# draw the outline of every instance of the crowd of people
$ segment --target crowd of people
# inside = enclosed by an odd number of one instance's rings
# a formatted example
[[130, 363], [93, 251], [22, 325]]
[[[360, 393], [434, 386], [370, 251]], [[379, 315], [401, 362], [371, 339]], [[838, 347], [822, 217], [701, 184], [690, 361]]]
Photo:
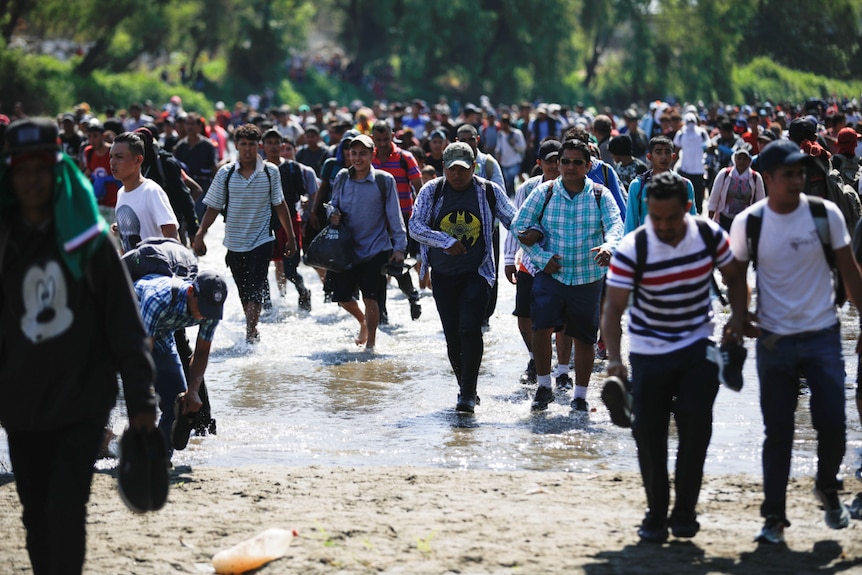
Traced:
[[[323, 302], [335, 303], [358, 321], [356, 344], [374, 351], [378, 326], [388, 322], [386, 291], [392, 278], [406, 297], [414, 322], [422, 317], [421, 290], [431, 288], [458, 391], [454, 410], [469, 415], [477, 409], [484, 330], [495, 309], [501, 254], [505, 279], [516, 286], [514, 314], [528, 363], [519, 383], [535, 387], [530, 409], [540, 413], [559, 397], [570, 397], [574, 416], [588, 413], [587, 391], [596, 359], [604, 361], [608, 376], [601, 394], [614, 424], [632, 428], [649, 508], [637, 534], [648, 543], [695, 536], [699, 529], [696, 509], [712, 425], [712, 408], [720, 382], [739, 377], [743, 337], [755, 337], [763, 419], [764, 525], [756, 541], [781, 544], [788, 519], [786, 496], [800, 377], [810, 389], [812, 421], [819, 441], [815, 494], [824, 506], [826, 525], [837, 530], [850, 523], [838, 473], [846, 448], [844, 373], [837, 305], [862, 302], [862, 278], [850, 240], [860, 219], [858, 116], [855, 104], [811, 100], [802, 105], [711, 106], [658, 102], [616, 113], [550, 104], [491, 107], [487, 98], [453, 118], [447, 101], [303, 106], [260, 110], [239, 101], [230, 112], [219, 102], [211, 119], [186, 111], [176, 96], [158, 110], [149, 103], [95, 113], [86, 103], [54, 118], [0, 117], [5, 161], [0, 168], [0, 311], [2, 339], [0, 423], [6, 428], [35, 573], [84, 562], [84, 513], [94, 464], [121, 374], [131, 428], [158, 435], [166, 452], [184, 448], [192, 431], [211, 425], [204, 381], [210, 346], [231, 290], [219, 273], [197, 269], [195, 258], [207, 256], [207, 231], [222, 218], [227, 260], [245, 316], [247, 343], [259, 342], [258, 321], [276, 295], [270, 292], [269, 262], [275, 262], [278, 296], [286, 297], [288, 280], [295, 285], [299, 310], [311, 311], [312, 295], [299, 270], [305, 250], [327, 225], [350, 231], [352, 264], [346, 269], [315, 269], [324, 287]], [[672, 508], [667, 467], [668, 425], [672, 414], [679, 436]], [[713, 341], [715, 299], [726, 293], [732, 315]], [[142, 273], [124, 273], [122, 263], [149, 257], [158, 265]], [[748, 262], [756, 264], [757, 309], [749, 310]], [[199, 326], [193, 349], [183, 330]], [[499, 225], [510, 231], [502, 244]], [[48, 354], [57, 361], [33, 363]], [[630, 356], [623, 358], [623, 332]]]

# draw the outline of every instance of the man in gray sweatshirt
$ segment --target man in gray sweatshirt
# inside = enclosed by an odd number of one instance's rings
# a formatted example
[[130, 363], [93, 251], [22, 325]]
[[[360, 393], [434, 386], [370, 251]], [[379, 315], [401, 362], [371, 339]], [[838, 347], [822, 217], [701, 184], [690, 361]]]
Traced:
[[[330, 223], [336, 227], [343, 223], [354, 237], [354, 260], [352, 268], [346, 272], [334, 274], [332, 299], [357, 319], [361, 330], [355, 341], [370, 351], [374, 349], [379, 318], [378, 298], [386, 287], [385, 277], [380, 271], [390, 262], [399, 267], [403, 262], [407, 245], [407, 236], [399, 205], [395, 179], [390, 174], [373, 168], [371, 164], [374, 144], [370, 137], [360, 134], [351, 143], [349, 150], [351, 166], [340, 171], [335, 179], [331, 202]], [[365, 311], [361, 310], [353, 295], [357, 287], [361, 290]]]

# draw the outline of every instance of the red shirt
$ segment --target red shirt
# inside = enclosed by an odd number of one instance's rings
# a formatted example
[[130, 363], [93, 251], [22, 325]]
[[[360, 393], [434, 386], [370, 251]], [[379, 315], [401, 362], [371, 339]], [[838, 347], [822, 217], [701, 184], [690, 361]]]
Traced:
[[93, 184], [94, 192], [97, 198], [98, 205], [112, 207], [116, 207], [117, 196], [120, 185], [119, 181], [113, 177], [110, 167], [110, 154], [106, 153], [101, 157], [93, 150], [92, 146], [87, 146], [84, 150], [84, 159], [86, 163], [86, 167], [90, 174], [90, 180]]
[[409, 218], [412, 214], [413, 202], [413, 192], [410, 181], [422, 177], [414, 156], [409, 152], [404, 150], [393, 144], [391, 153], [388, 159], [381, 163], [375, 151], [372, 160], [372, 165], [375, 169], [379, 169], [388, 172], [395, 178], [399, 201], [402, 213], [405, 218]]

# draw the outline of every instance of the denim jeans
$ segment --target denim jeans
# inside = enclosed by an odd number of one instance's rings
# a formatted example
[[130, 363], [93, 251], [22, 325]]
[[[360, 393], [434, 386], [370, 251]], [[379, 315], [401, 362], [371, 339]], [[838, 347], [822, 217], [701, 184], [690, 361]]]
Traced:
[[472, 273], [450, 276], [435, 273], [432, 277], [432, 291], [441, 321], [447, 345], [447, 351], [450, 363], [458, 381], [463, 396], [470, 397], [476, 394], [477, 381], [483, 353], [483, 342], [482, 327], [489, 296], [489, 283], [476, 272]]
[[712, 431], [713, 406], [718, 390], [718, 366], [705, 358], [707, 346], [715, 344], [704, 339], [679, 350], [659, 355], [631, 354], [633, 405], [633, 433], [638, 449], [638, 457], [650, 514], [659, 519], [666, 519], [669, 506], [668, 447], [668, 426], [673, 412], [678, 432], [678, 446], [675, 468], [675, 504], [670, 518], [682, 521], [695, 520], [696, 506], [702, 481], [703, 468]]
[[806, 377], [810, 391], [810, 408], [812, 424], [817, 433], [818, 446], [817, 487], [825, 491], [836, 490], [839, 486], [837, 475], [845, 452], [846, 434], [844, 367], [840, 337], [840, 325], [836, 325], [828, 329], [779, 337], [764, 331], [757, 343], [757, 367], [760, 384], [760, 401], [765, 431], [762, 455], [764, 482], [764, 501], [761, 507], [761, 516], [775, 515], [786, 519], [786, 491], [790, 469], [800, 372]]
[[108, 413], [104, 417], [87, 420], [54, 430], [33, 432], [8, 430], [8, 444], [17, 489], [23, 508], [23, 522], [26, 529], [26, 543], [34, 575], [81, 574], [86, 548], [86, 507], [89, 497], [95, 462], [104, 437]]
[[176, 343], [172, 343], [171, 352], [166, 352], [154, 350], [152, 354], [156, 369], [155, 389], [159, 398], [159, 407], [162, 413], [157, 427], [162, 435], [169, 453], [172, 453], [171, 436], [171, 428], [175, 419], [174, 410], [174, 403], [176, 396], [187, 389], [186, 381], [181, 360], [177, 351]]

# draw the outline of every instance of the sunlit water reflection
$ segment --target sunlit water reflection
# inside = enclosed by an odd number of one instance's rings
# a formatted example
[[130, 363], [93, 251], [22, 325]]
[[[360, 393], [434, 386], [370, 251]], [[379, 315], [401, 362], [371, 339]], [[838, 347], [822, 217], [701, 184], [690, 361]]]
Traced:
[[[629, 431], [612, 425], [599, 397], [602, 365], [598, 362], [588, 397], [592, 412], [578, 415], [570, 411], [571, 392], [559, 396], [546, 413], [530, 413], [531, 390], [517, 381], [528, 360], [513, 317], [514, 287], [502, 280], [497, 310], [485, 335], [485, 353], [479, 384], [481, 404], [472, 418], [454, 414], [457, 387], [446, 357], [444, 340], [430, 290], [422, 295], [423, 315], [418, 321], [410, 321], [407, 302], [393, 284], [388, 291], [390, 324], [381, 329], [375, 354], [369, 354], [352, 343], [357, 330], [356, 322], [334, 304], [324, 304], [320, 282], [311, 268], [300, 269], [313, 292], [313, 311], [309, 314], [297, 312], [295, 289], [289, 285], [287, 298], [274, 297], [274, 311], [261, 323], [261, 343], [251, 346], [244, 343], [244, 317], [231, 279], [224, 320], [217, 331], [207, 375], [214, 416], [218, 423], [218, 435], [192, 439], [187, 449], [174, 455], [174, 464], [229, 466], [252, 464], [291, 465], [317, 464], [350, 466], [399, 465], [510, 470], [561, 470], [581, 472], [637, 469], [635, 445]], [[738, 393], [722, 388], [715, 405], [714, 433], [706, 465], [707, 473], [760, 473], [761, 420], [753, 351], [749, 345], [745, 387]], [[809, 416], [807, 395], [800, 396], [792, 473], [814, 475], [816, 446]], [[854, 401], [854, 384], [847, 383], [848, 443], [845, 472], [859, 465], [860, 427]], [[209, 252], [201, 267], [225, 271], [220, 222], [215, 225], [208, 238]], [[855, 381], [854, 339], [844, 339], [848, 383]], [[845, 338], [855, 338], [856, 311], [844, 309]], [[126, 423], [118, 411], [112, 425], [118, 434]], [[3, 440], [0, 465], [8, 469], [8, 454]]]

